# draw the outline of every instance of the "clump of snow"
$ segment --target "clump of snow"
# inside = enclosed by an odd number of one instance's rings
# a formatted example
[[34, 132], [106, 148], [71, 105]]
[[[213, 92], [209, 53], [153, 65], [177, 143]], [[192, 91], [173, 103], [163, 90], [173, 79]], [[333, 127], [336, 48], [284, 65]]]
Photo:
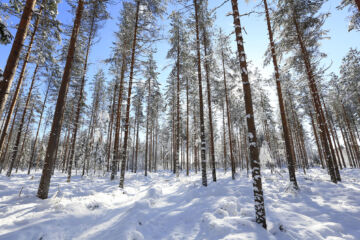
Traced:
[[118, 180], [110, 181], [109, 176], [97, 177], [84, 177], [74, 176], [71, 183], [66, 183], [66, 175], [55, 171], [50, 188], [49, 199], [41, 200], [35, 197], [40, 177], [40, 171], [31, 177], [23, 173], [16, 173], [10, 178], [0, 174], [0, 239], [12, 240], [23, 239], [121, 239], [129, 240], [158, 239], [240, 239], [279, 240], [297, 239], [302, 240], [325, 239], [360, 239], [359, 221], [360, 217], [360, 173], [358, 169], [346, 169], [341, 171], [343, 181], [338, 184], [331, 183], [325, 169], [309, 169], [306, 176], [302, 171], [297, 172], [297, 176], [300, 192], [287, 191], [289, 184], [287, 171], [277, 170], [272, 175], [270, 170], [263, 169], [262, 174], [268, 229], [265, 230], [255, 222], [255, 217], [252, 179], [246, 176], [246, 171], [238, 173], [237, 180], [231, 180], [231, 173], [218, 172], [218, 179], [216, 183], [210, 182], [208, 187], [201, 186], [201, 175], [192, 173], [189, 177], [182, 175], [177, 179], [170, 172], [149, 173], [149, 177], [144, 177], [142, 173], [128, 173], [124, 192], [118, 186]]

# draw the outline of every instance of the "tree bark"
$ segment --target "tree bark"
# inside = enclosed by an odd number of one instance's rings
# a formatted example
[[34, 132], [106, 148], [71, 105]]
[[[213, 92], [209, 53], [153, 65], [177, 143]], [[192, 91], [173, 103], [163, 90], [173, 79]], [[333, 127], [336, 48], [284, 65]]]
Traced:
[[9, 133], [8, 139], [8, 143], [7, 144], [4, 152], [1, 152], [0, 158], [1, 156], [0, 163], [0, 172], [1, 174], [3, 167], [4, 169], [5, 164], [5, 160], [8, 149], [12, 136], [13, 131], [15, 124], [16, 117], [19, 109], [18, 109], [20, 104], [17, 104], [14, 115], [11, 127]]
[[30, 100], [32, 96], [32, 92], [36, 78], [36, 75], [38, 71], [39, 67], [39, 63], [38, 62], [33, 73], [32, 79], [28, 94], [25, 105], [23, 111], [21, 119], [18, 130], [17, 131], [17, 135], [15, 145], [13, 146], [12, 155], [10, 161], [10, 166], [7, 173], [7, 176], [10, 177], [14, 163], [17, 157], [18, 151], [18, 150], [20, 143], [23, 127], [25, 122], [25, 118], [30, 101]]
[[206, 29], [204, 27], [203, 32], [203, 38], [204, 52], [204, 56], [205, 60], [204, 61], [206, 78], [207, 86], [207, 90], [208, 110], [209, 124], [210, 140], [210, 154], [212, 169], [212, 173], [213, 181], [216, 182], [216, 168], [215, 151], [214, 138], [213, 127], [212, 112], [211, 93], [210, 72], [208, 58], [209, 57], [208, 52], [207, 53], [208, 49], [209, 42], [208, 42]]
[[236, 38], [237, 47], [238, 51], [238, 56], [240, 61], [240, 65], [244, 96], [248, 134], [250, 157], [250, 162], [252, 170], [253, 185], [255, 205], [256, 218], [256, 222], [266, 229], [267, 225], [266, 222], [264, 200], [262, 187], [262, 183], [260, 171], [260, 167], [259, 154], [257, 143], [256, 130], [254, 118], [253, 105], [252, 100], [250, 83], [248, 77], [247, 64], [245, 52], [239, 13], [237, 0], [231, 0], [233, 12], [232, 15], [233, 15]]
[[136, 6], [135, 23], [133, 41], [132, 45], [131, 64], [130, 69], [129, 84], [128, 88], [127, 105], [126, 112], [125, 125], [125, 129], [123, 145], [122, 154], [120, 180], [119, 186], [122, 190], [124, 188], [125, 172], [125, 166], [127, 155], [127, 149], [128, 141], [129, 129], [130, 115], [131, 99], [131, 95], [133, 79], [134, 71], [135, 59], [135, 55], [137, 39], [138, 23], [139, 17], [140, 1], [138, 0], [136, 2]]
[[206, 159], [206, 144], [205, 135], [204, 114], [203, 98], [202, 87], [202, 83], [201, 62], [200, 46], [199, 27], [199, 19], [198, 15], [199, 7], [197, 0], [193, 0], [194, 2], [195, 9], [196, 31], [196, 42], [197, 56], [198, 78], [199, 98], [199, 102], [200, 122], [200, 126], [201, 148], [201, 156], [202, 178], [202, 184], [203, 186], [207, 186]]
[[126, 68], [127, 64], [126, 57], [123, 52], [122, 61], [122, 66], [120, 76], [120, 83], [118, 99], [115, 128], [115, 136], [113, 150], [113, 157], [111, 171], [111, 180], [114, 180], [115, 176], [116, 176], [118, 163], [120, 160], [120, 154], [119, 150], [120, 140], [121, 134], [120, 136], [121, 113], [122, 101], [124, 85], [124, 80]]
[[116, 81], [114, 89], [113, 103], [112, 101], [111, 112], [110, 123], [109, 127], [108, 136], [109, 140], [108, 141], [107, 158], [107, 172], [109, 172], [110, 168], [110, 163], [111, 151], [112, 139], [113, 125], [115, 110], [115, 104], [116, 100], [117, 92], [118, 85]]
[[30, 171], [34, 161], [34, 159], [36, 148], [37, 143], [39, 134], [40, 128], [42, 121], [43, 115], [45, 108], [49, 91], [50, 87], [50, 83], [49, 81], [47, 88], [41, 110], [38, 124], [36, 133], [34, 142], [33, 144], [31, 153], [30, 158], [28, 170], [28, 176], [30, 173]]
[[[11, 120], [11, 116], [18, 98], [19, 93], [25, 76], [26, 67], [29, 60], [34, 40], [39, 26], [40, 20], [40, 15], [43, 9], [42, 6], [39, 11], [39, 15], [36, 20], [34, 26], [33, 32], [32, 32], [29, 44], [28, 49], [24, 58], [24, 60], [15, 91], [11, 101], [3, 129], [1, 134], [0, 141], [0, 152], [1, 152], [6, 135], [9, 124]], [[19, 60], [17, 60], [16, 64], [11, 67], [15, 68], [9, 74], [8, 81], [4, 73], [4, 80], [0, 82], [0, 116], [1, 116], [8, 96], [8, 92], [10, 89], [16, 71], [17, 65]], [[10, 60], [13, 61], [9, 55], [8, 62], [6, 66], [7, 67]], [[15, 63], [11, 62], [9, 66], [10, 69], [10, 65]], [[13, 51], [12, 48], [10, 55], [11, 55]], [[20, 55], [21, 48], [18, 53]], [[16, 38], [13, 47], [14, 49]], [[22, 48], [23, 43], [22, 41], [21, 46]], [[26, 38], [26, 32], [24, 38]], [[3, 90], [4, 87], [7, 90]], [[19, 28], [20, 31], [20, 25]], [[5, 69], [6, 72], [6, 67]]]
[[94, 31], [97, 6], [95, 5], [92, 12], [90, 31], [89, 34], [86, 49], [86, 53], [84, 61], [84, 66], [81, 81], [79, 97], [77, 105], [77, 107], [74, 124], [75, 126], [73, 130], [73, 136], [70, 155], [70, 160], [68, 170], [67, 182], [71, 181], [72, 168], [72, 164], [74, 157], [76, 145], [77, 136], [77, 132], [79, 127], [80, 121], [81, 106], [82, 106], [85, 84], [86, 73], [87, 71], [88, 59], [92, 41]]
[[50, 185], [51, 174], [54, 162], [56, 155], [56, 151], [61, 131], [62, 120], [65, 108], [66, 97], [70, 80], [71, 69], [75, 51], [77, 37], [80, 27], [84, 4], [83, 0], [79, 0], [76, 12], [76, 16], [73, 29], [68, 51], [66, 63], [64, 71], [57, 101], [51, 130], [48, 144], [45, 159], [45, 161], [39, 186], [37, 196], [42, 199], [46, 199], [48, 197], [48, 193]]
[[[3, 75], [3, 81], [0, 82], [0, 116], [2, 115], [5, 105], [12, 83], [14, 77], [16, 73], [16, 69], [20, 58], [20, 54], [22, 50], [30, 23], [34, 7], [36, 3], [36, 0], [26, 0], [25, 5], [13, 44], [5, 67]], [[24, 61], [24, 65], [26, 66], [32, 46], [32, 45], [39, 21], [40, 17], [37, 18], [37, 23], [35, 23], [33, 34], [32, 34], [27, 54]], [[19, 81], [21, 86], [21, 81]]]
[[264, 0], [264, 4], [266, 16], [267, 25], [271, 51], [273, 64], [275, 72], [275, 76], [277, 92], [281, 118], [282, 123], [284, 142], [285, 140], [286, 157], [287, 161], [290, 181], [293, 185], [294, 189], [299, 189], [296, 178], [295, 169], [295, 161], [292, 156], [291, 151], [291, 146], [289, 134], [288, 124], [285, 110], [283, 97], [280, 77], [279, 68], [277, 60], [277, 55], [275, 49], [275, 45], [273, 37], [273, 33], [271, 25], [270, 16], [268, 8], [267, 0]]
[[[223, 70], [224, 86], [225, 94], [226, 110], [227, 120], [228, 134], [229, 142], [230, 154], [230, 158], [232, 174], [232, 178], [234, 181], [235, 177], [236, 169], [235, 164], [235, 160], [233, 154], [232, 136], [231, 117], [230, 107], [230, 103], [228, 95], [228, 91], [227, 84], [225, 66], [225, 60], [223, 48], [221, 52], [222, 58], [222, 66]], [[224, 139], [225, 137], [225, 132], [224, 134]], [[223, 147], [226, 148], [226, 147], [227, 146]], [[225, 144], [225, 139], [224, 142]]]
[[335, 172], [334, 161], [329, 146], [326, 135], [326, 129], [327, 127], [323, 113], [317, 88], [310, 62], [309, 55], [303, 41], [301, 32], [300, 27], [296, 18], [295, 12], [292, 13], [293, 22], [295, 26], [298, 42], [300, 46], [302, 53], [308, 79], [308, 83], [310, 90], [314, 106], [316, 113], [316, 115], [320, 129], [320, 136], [324, 149], [326, 156], [327, 165], [329, 170], [330, 177], [332, 182], [337, 183], [338, 179]]
[[186, 78], [186, 175], [189, 176], [189, 161], [190, 163], [189, 156], [189, 81], [187, 76]]

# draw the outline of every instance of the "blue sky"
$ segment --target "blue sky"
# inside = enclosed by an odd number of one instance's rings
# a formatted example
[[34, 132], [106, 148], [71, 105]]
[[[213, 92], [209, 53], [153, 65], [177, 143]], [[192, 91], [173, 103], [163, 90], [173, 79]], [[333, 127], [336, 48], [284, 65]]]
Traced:
[[[347, 9], [340, 11], [336, 9], [339, 1], [330, 0], [324, 5], [323, 10], [331, 12], [331, 16], [327, 20], [324, 28], [329, 30], [329, 37], [332, 39], [322, 41], [321, 49], [329, 56], [322, 63], [328, 65], [332, 63], [329, 73], [333, 71], [337, 73], [342, 59], [350, 48], [360, 48], [360, 32], [353, 31], [349, 33], [347, 30], [349, 13]], [[252, 14], [254, 15], [242, 17], [242, 24], [246, 31], [245, 38], [245, 46], [247, 57], [256, 67], [260, 68], [266, 77], [271, 76], [272, 72], [272, 65], [263, 68], [263, 58], [265, 50], [268, 44], [268, 39], [265, 20], [263, 15]], [[114, 39], [113, 32], [117, 30], [116, 24], [121, 5], [121, 1], [112, 1], [116, 3], [108, 7], [112, 19], [104, 23], [104, 27], [100, 30], [98, 43], [92, 48], [90, 56], [90, 64], [88, 75], [89, 80], [100, 67], [107, 71], [108, 66], [100, 63], [110, 55], [112, 43]], [[169, 69], [161, 71], [163, 67], [170, 63], [165, 57], [169, 46], [166, 39], [155, 44], [158, 51], [155, 57], [161, 73], [159, 77], [161, 82], [164, 82], [168, 75]], [[228, 33], [233, 32], [232, 17], [226, 15], [231, 9], [230, 1], [217, 11], [217, 19], [215, 24], [222, 27]], [[68, 12], [69, 8], [65, 1], [62, 1], [59, 6], [59, 14], [58, 19], [62, 22], [72, 25], [73, 16]], [[0, 45], [0, 68], [4, 69], [6, 61], [11, 45]], [[244, 1], [239, 1], [239, 8], [242, 14], [251, 11], [256, 4], [260, 1], [249, 1], [249, 4]], [[210, 0], [210, 9], [223, 2], [222, 0]], [[167, 22], [165, 15], [165, 21], [163, 21], [163, 32], [166, 36]], [[13, 25], [17, 23], [18, 19], [12, 18], [8, 21]], [[168, 8], [173, 10], [173, 7]], [[262, 12], [262, 9], [257, 10]]]

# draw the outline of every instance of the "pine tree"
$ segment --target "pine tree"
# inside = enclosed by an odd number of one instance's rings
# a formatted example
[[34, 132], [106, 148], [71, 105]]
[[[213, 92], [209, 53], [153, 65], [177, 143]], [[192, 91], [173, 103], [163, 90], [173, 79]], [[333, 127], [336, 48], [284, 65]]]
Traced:
[[[15, 36], [14, 40], [3, 74], [3, 79], [0, 83], [0, 116], [2, 115], [4, 108], [5, 104], [7, 100], [9, 90], [11, 87], [12, 83], [20, 57], [20, 56], [25, 40], [30, 23], [32, 16], [33, 10], [36, 4], [36, 0], [26, 0], [24, 8], [19, 25], [17, 32]], [[28, 48], [31, 49], [31, 43]]]
[[288, 123], [286, 115], [281, 84], [279, 69], [273, 34], [267, 0], [263, 0], [264, 4], [268, 32], [270, 43], [270, 47], [273, 65], [274, 65], [276, 85], [279, 105], [280, 112], [283, 132], [284, 142], [285, 140], [286, 157], [288, 165], [290, 182], [293, 184], [294, 189], [298, 189], [295, 172], [295, 159], [292, 158], [291, 149], [291, 145], [289, 137]]
[[79, 0], [78, 3], [74, 25], [68, 51], [67, 59], [63, 75], [58, 97], [54, 114], [54, 118], [52, 124], [48, 146], [46, 151], [45, 162], [38, 190], [37, 196], [42, 199], [46, 199], [48, 197], [48, 193], [50, 184], [51, 174], [53, 166], [55, 160], [55, 156], [60, 137], [62, 120], [64, 112], [65, 106], [65, 102], [68, 88], [70, 80], [70, 76], [72, 61], [75, 51], [76, 47], [76, 43], [77, 37], [80, 27], [84, 4], [83, 0]]
[[236, 38], [238, 52], [238, 56], [240, 60], [240, 64], [242, 81], [243, 87], [244, 97], [246, 112], [246, 119], [248, 131], [249, 149], [250, 153], [253, 183], [255, 203], [256, 218], [256, 222], [261, 225], [265, 228], [267, 227], [266, 223], [265, 210], [260, 170], [259, 153], [257, 144], [256, 131], [254, 117], [253, 107], [250, 83], [248, 78], [248, 74], [246, 57], [244, 47], [244, 43], [243, 39], [237, 0], [231, 0], [233, 12], [232, 13], [234, 19], [234, 23]]
[[205, 136], [204, 115], [203, 97], [202, 88], [202, 77], [201, 62], [200, 43], [200, 39], [199, 12], [199, 8], [200, 8], [198, 3], [197, 0], [194, 0], [195, 15], [196, 29], [196, 41], [197, 61], [198, 80], [199, 102], [200, 104], [199, 109], [200, 127], [201, 149], [201, 157], [202, 179], [202, 184], [203, 186], [207, 186], [206, 160], [206, 145]]

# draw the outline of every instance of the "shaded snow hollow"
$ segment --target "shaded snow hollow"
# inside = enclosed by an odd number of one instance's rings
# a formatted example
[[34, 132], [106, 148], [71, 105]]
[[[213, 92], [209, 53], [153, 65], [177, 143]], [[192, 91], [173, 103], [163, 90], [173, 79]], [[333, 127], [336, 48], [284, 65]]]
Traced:
[[131, 240], [152, 239], [156, 240], [163, 239], [285, 239], [313, 240], [320, 239], [360, 239], [360, 171], [356, 169], [347, 169], [342, 171], [343, 182], [336, 185], [330, 182], [325, 170], [311, 169], [306, 176], [299, 171], [297, 176], [301, 190], [298, 194], [288, 190], [288, 176], [284, 170], [273, 175], [267, 170], [263, 170], [263, 179], [268, 228], [267, 232], [254, 222], [254, 206], [251, 179], [243, 172], [237, 176], [237, 180], [231, 180], [231, 173], [218, 172], [218, 183], [210, 182], [207, 188], [201, 186], [200, 174], [188, 177], [181, 175], [178, 180], [169, 172], [151, 173], [147, 178], [141, 173], [136, 174], [126, 173], [125, 193], [118, 188], [118, 180], [111, 182], [108, 176], [82, 178], [74, 176], [71, 183], [66, 183], [66, 175], [56, 172], [52, 179], [49, 199], [41, 200], [35, 197], [41, 172], [29, 176], [23, 173], [14, 174], [10, 179], [0, 174], [0, 239], [12, 240], [31, 239], [37, 240], [76, 239], [127, 239]]

